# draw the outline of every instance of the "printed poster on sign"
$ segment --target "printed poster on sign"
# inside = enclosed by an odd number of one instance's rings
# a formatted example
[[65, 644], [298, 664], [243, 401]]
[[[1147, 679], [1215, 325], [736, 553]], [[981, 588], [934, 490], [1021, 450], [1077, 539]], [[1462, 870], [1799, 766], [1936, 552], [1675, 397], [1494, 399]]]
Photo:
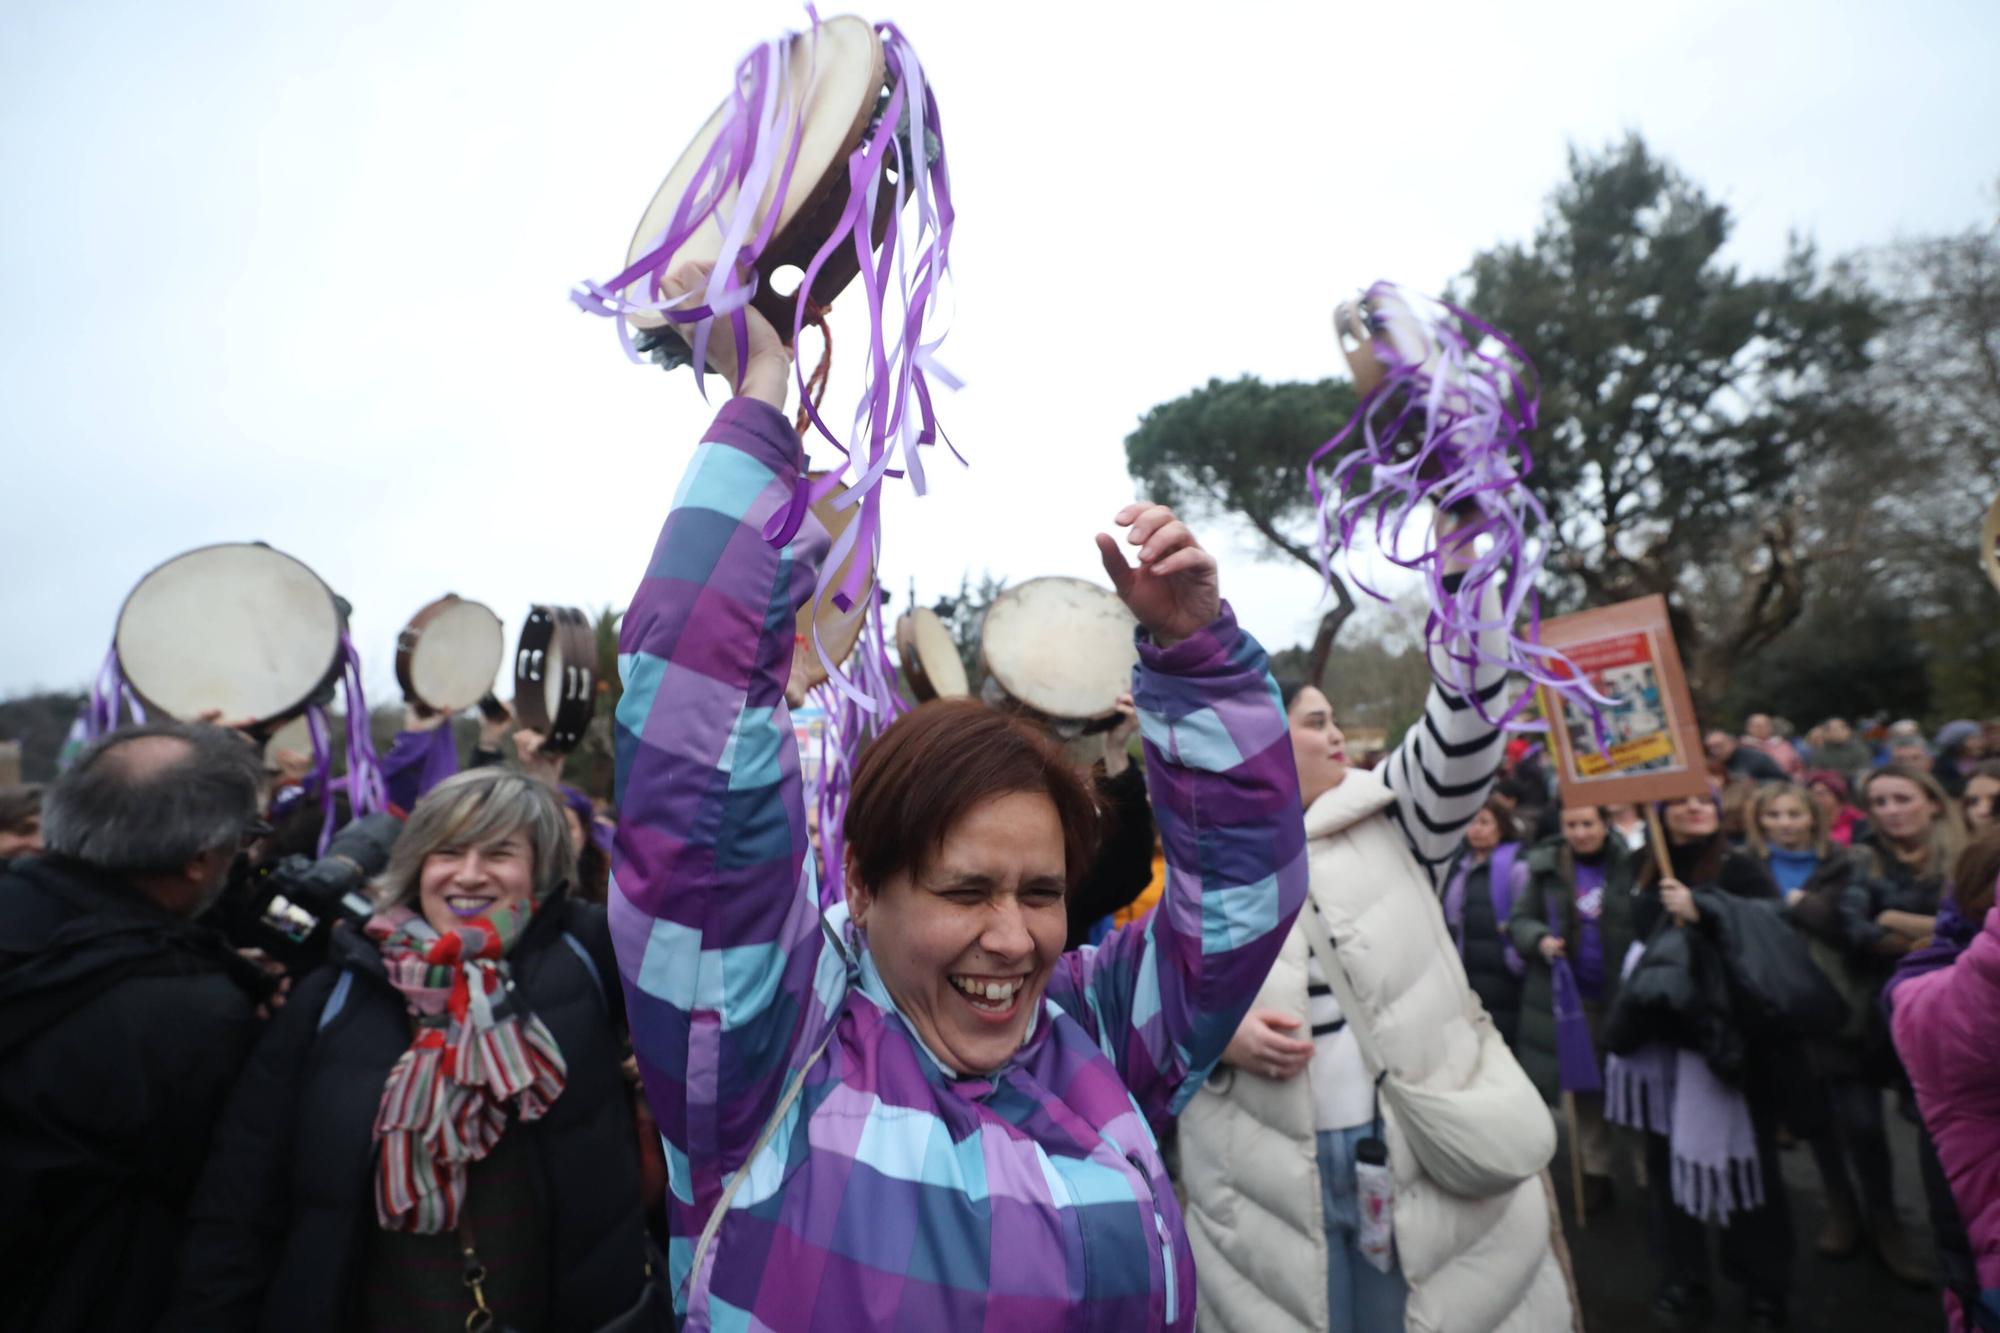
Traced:
[[1602, 733], [1587, 706], [1565, 697], [1559, 701], [1546, 689], [1542, 696], [1544, 715], [1551, 720], [1550, 742], [1566, 804], [1646, 802], [1706, 791], [1706, 775], [1693, 709], [1663, 597], [1654, 596], [1544, 622], [1542, 644], [1560, 649], [1596, 693], [1613, 701], [1601, 710]]

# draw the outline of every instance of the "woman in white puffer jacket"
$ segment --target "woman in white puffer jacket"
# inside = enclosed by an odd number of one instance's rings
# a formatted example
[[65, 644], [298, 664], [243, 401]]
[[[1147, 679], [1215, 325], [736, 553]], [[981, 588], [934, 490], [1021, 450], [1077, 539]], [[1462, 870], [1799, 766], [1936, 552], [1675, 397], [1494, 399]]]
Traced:
[[[1555, 1148], [1554, 1122], [1470, 989], [1437, 901], [1437, 882], [1497, 771], [1503, 742], [1462, 691], [1446, 686], [1466, 670], [1438, 654], [1425, 715], [1377, 770], [1350, 769], [1332, 709], [1321, 691], [1305, 686], [1287, 700], [1306, 813], [1310, 866], [1309, 901], [1223, 1062], [1180, 1117], [1180, 1145], [1203, 1328], [1211, 1333], [1269, 1333], [1293, 1329], [1369, 1333], [1558, 1333], [1573, 1326], [1569, 1282], [1553, 1250], [1551, 1200], [1541, 1174]], [[1360, 1251], [1354, 1152], [1378, 1130], [1393, 1179], [1393, 1252], [1387, 1273], [1369, 1264]], [[1466, 684], [1494, 712], [1506, 681], [1502, 672], [1486, 667]], [[1316, 911], [1342, 975], [1329, 980], [1310, 942]]]

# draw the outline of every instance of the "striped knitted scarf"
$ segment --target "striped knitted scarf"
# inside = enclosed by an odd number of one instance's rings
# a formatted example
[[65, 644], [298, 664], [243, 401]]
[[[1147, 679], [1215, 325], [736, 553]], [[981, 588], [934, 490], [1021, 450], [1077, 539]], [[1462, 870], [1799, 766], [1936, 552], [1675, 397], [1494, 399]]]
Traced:
[[485, 1158], [506, 1129], [508, 1101], [521, 1121], [540, 1119], [565, 1086], [566, 1065], [553, 1037], [539, 1018], [516, 1005], [504, 958], [535, 908], [525, 901], [471, 920], [443, 934], [406, 906], [379, 911], [366, 922], [365, 934], [378, 945], [391, 983], [405, 996], [416, 1019], [416, 1035], [387, 1078], [373, 1131], [378, 1153], [375, 1194], [379, 1224], [385, 1229], [431, 1234], [456, 1231], [465, 1196], [468, 1163]]

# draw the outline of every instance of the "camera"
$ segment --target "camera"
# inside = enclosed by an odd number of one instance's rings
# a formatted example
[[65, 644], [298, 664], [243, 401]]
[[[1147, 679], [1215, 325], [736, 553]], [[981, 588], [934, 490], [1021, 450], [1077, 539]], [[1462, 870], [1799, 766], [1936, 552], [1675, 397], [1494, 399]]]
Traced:
[[331, 838], [325, 855], [316, 859], [296, 852], [265, 864], [252, 864], [247, 857], [238, 859], [229, 885], [216, 909], [219, 925], [238, 948], [259, 948], [292, 975], [302, 975], [324, 959], [333, 928], [343, 920], [359, 925], [375, 908], [366, 891], [367, 882], [384, 868], [403, 824], [395, 816], [380, 812], [355, 819]]

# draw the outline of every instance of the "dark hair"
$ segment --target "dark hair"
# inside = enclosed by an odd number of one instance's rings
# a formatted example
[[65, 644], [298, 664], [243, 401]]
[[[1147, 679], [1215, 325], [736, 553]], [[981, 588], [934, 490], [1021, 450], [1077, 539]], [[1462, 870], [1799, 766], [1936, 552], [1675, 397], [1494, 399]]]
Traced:
[[1277, 681], [1282, 708], [1288, 715], [1292, 705], [1304, 688], [1313, 687], [1313, 682], [1301, 677], [1299, 678], [1282, 678]]
[[1073, 888], [1090, 866], [1099, 837], [1099, 815], [1090, 789], [1065, 760], [1060, 748], [1032, 727], [969, 698], [928, 702], [894, 723], [863, 752], [855, 774], [843, 827], [847, 853], [861, 889], [872, 894], [899, 874], [920, 875], [955, 826], [978, 805], [992, 798], [1016, 792], [1045, 793], [1054, 805], [1063, 830], [1066, 879]]
[[41, 818], [44, 788], [38, 784], [0, 786], [0, 832], [25, 835]]
[[[234, 845], [256, 818], [262, 769], [257, 752], [236, 733], [212, 725], [158, 722], [118, 730], [87, 747], [49, 789], [44, 800], [44, 841], [47, 849], [120, 874], [175, 872], [200, 855]], [[148, 740], [176, 742], [169, 756], [155, 746], [133, 748]]]
[[1976, 924], [1980, 922], [1994, 905], [1996, 894], [1996, 881], [2000, 881], [2000, 829], [1989, 829], [1969, 843], [1958, 856], [1953, 872], [1950, 896], [1961, 914]]
[[1513, 812], [1504, 801], [1489, 795], [1480, 809], [1494, 818], [1502, 843], [1522, 841], [1521, 827]]

